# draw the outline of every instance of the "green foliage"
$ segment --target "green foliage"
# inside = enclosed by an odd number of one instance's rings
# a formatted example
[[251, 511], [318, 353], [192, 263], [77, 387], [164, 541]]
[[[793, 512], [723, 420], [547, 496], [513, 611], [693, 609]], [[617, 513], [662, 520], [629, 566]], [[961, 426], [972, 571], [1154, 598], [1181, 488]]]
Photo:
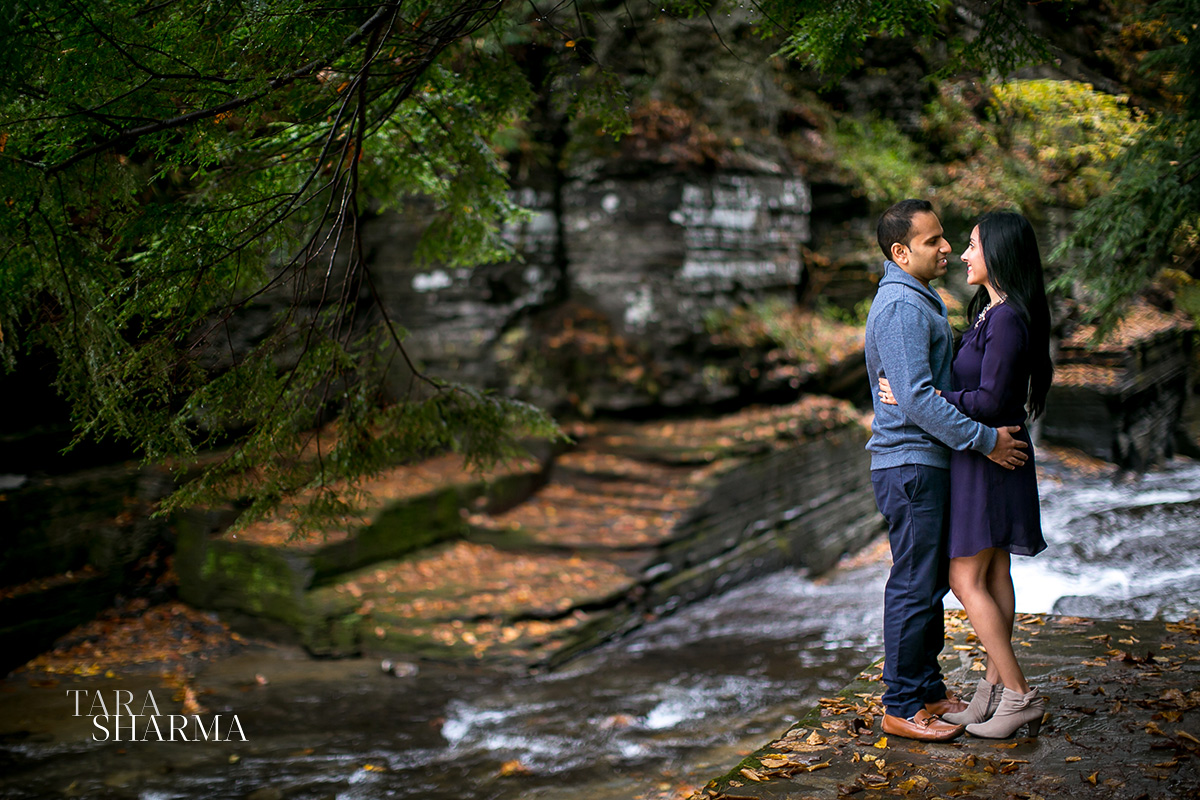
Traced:
[[840, 165], [851, 174], [865, 196], [881, 206], [904, 197], [933, 196], [944, 210], [970, 217], [988, 208], [1013, 207], [1037, 215], [1044, 206], [1081, 207], [1107, 190], [1113, 160], [1136, 139], [1145, 126], [1141, 114], [1126, 107], [1126, 99], [1097, 92], [1089, 85], [1071, 81], [1019, 80], [976, 89], [965, 83], [944, 83], [937, 98], [924, 110], [924, 142], [913, 141], [888, 120], [841, 120], [833, 136]]
[[1142, 115], [1126, 105], [1127, 98], [1097, 92], [1089, 84], [1057, 80], [1016, 80], [984, 88], [981, 118], [959, 84], [946, 84], [926, 113], [926, 132], [944, 159], [938, 174], [931, 175], [942, 204], [968, 215], [983, 209], [1006, 206], [1037, 214], [1042, 206], [1080, 207], [1107, 191], [1114, 159], [1135, 141], [1145, 126]]
[[[829, 3], [810, 0], [781, 0], [763, 4], [768, 18], [785, 31], [788, 38], [781, 51], [826, 75], [830, 82], [861, 65], [861, 50], [870, 39], [904, 37], [919, 43], [946, 39], [942, 23], [943, 14], [958, 13], [954, 4], [938, 0], [835, 0]], [[997, 0], [984, 4], [973, 4], [964, 11], [975, 19], [976, 30], [972, 37], [947, 41], [951, 55], [940, 75], [944, 78], [966, 69], [982, 71], [986, 74], [1008, 75], [1020, 66], [1048, 62], [1051, 53], [1045, 42], [1030, 29], [1025, 19], [1026, 0]]]
[[1173, 266], [1181, 255], [1181, 231], [1200, 222], [1200, 192], [1195, 184], [1197, 159], [1200, 152], [1200, 127], [1179, 128], [1164, 119], [1155, 125], [1155, 136], [1146, 136], [1119, 159], [1117, 178], [1109, 191], [1074, 216], [1072, 233], [1055, 252], [1052, 259], [1066, 262], [1069, 268], [1057, 282], [1058, 288], [1070, 288], [1081, 282], [1089, 291], [1089, 317], [1101, 321], [1100, 337], [1112, 326], [1127, 300], [1134, 296], [1164, 268]]
[[941, 159], [925, 172], [941, 207], [969, 218], [987, 208], [1014, 207], [1027, 212], [1036, 210], [1053, 199], [1053, 189], [1043, 178], [1044, 167], [1037, 161], [1037, 155], [1018, 134], [1006, 129], [1011, 118], [997, 113], [994, 97], [987, 99], [966, 96], [962, 84], [946, 84], [926, 110], [924, 119], [925, 133], [932, 148], [940, 153]]
[[929, 189], [927, 164], [923, 164], [918, 146], [906, 136], [889, 120], [873, 120], [866, 122], [850, 119], [840, 121], [832, 138], [838, 153], [838, 163], [850, 173], [867, 198], [876, 203], [887, 205], [896, 198], [919, 197], [926, 194]]
[[[48, 346], [59, 359], [58, 387], [71, 403], [79, 437], [126, 438], [148, 459], [169, 459], [187, 470], [208, 446], [230, 448], [217, 464], [208, 463], [165, 507], [239, 496], [255, 517], [288, 497], [306, 493], [304, 516], [336, 510], [327, 486], [436, 449], [460, 448], [474, 464], [488, 465], [527, 435], [560, 435], [550, 418], [530, 407], [426, 378], [407, 364], [402, 329], [388, 318], [362, 254], [359, 222], [369, 209], [420, 207], [431, 220], [418, 253], [427, 260], [464, 266], [511, 256], [501, 228], [523, 212], [512, 204], [495, 136], [528, 109], [534, 93], [509, 51], [497, 44], [525, 19], [492, 2], [424, 0], [373, 6], [312, 0], [267, 0], [246, 5], [110, 0], [100, 6], [49, 0], [8, 8], [0, 25], [0, 61], [13, 77], [0, 86], [0, 194], [8, 209], [0, 219], [0, 347], [9, 366], [32, 346]], [[265, 303], [281, 309], [248, 349], [226, 341], [238, 315]]]
[[873, 302], [873, 297], [866, 297], [859, 301], [850, 309], [846, 309], [831, 302], [822, 296], [817, 302], [817, 309], [821, 316], [831, 321], [860, 328], [865, 328], [866, 320]]
[[706, 329], [715, 339], [749, 350], [765, 350], [768, 363], [798, 366], [805, 372], [813, 372], [825, 367], [861, 346], [866, 314], [869, 310], [869, 300], [859, 304], [852, 313], [832, 311], [830, 306], [817, 313], [799, 309], [792, 303], [779, 298], [772, 298], [762, 302], [729, 310], [713, 310], [705, 316]]
[[[1023, 66], [1046, 63], [1052, 60], [1052, 53], [1047, 43], [1030, 29], [1025, 18], [1027, 0], [995, 0], [970, 9], [968, 13], [979, 13], [978, 31], [970, 42], [957, 41], [951, 42], [952, 58], [942, 71], [941, 77], [947, 77], [955, 70], [965, 68], [977, 70], [986, 75], [1006, 76]], [[1062, 0], [1064, 5], [1069, 5], [1074, 0]]]
[[1075, 215], [1071, 234], [1051, 257], [1068, 265], [1057, 285], [1061, 288], [1082, 284], [1090, 290], [1090, 316], [1099, 322], [1097, 336], [1102, 336], [1112, 327], [1125, 304], [1163, 269], [1175, 267], [1197, 251], [1195, 232], [1200, 225], [1200, 66], [1200, 39], [1195, 32], [1200, 13], [1200, 0], [1162, 0], [1146, 10], [1147, 20], [1154, 23], [1161, 45], [1144, 59], [1145, 69], [1161, 81], [1170, 102], [1150, 122], [1144, 131], [1115, 161], [1115, 178], [1109, 190]]
[[772, 8], [771, 15], [783, 14], [783, 24], [790, 32], [781, 52], [832, 76], [841, 74], [858, 65], [858, 55], [869, 38], [909, 35], [925, 36], [934, 34], [941, 3], [936, 0], [903, 0], [899, 2], [875, 2], [871, 0], [837, 0], [833, 2], [803, 1], [781, 4], [784, 8]]
[[1126, 106], [1128, 98], [1096, 92], [1090, 84], [1056, 80], [1020, 80], [1001, 84], [993, 89], [993, 115], [1000, 124], [1007, 126], [1009, 138], [1024, 138], [1042, 161], [1058, 163], [1069, 169], [1094, 162], [1111, 160], [1133, 141], [1138, 131], [1140, 114]]
[[[297, 533], [319, 530], [329, 518], [353, 515], [359, 510], [356, 486], [361, 477], [395, 465], [399, 454], [415, 457], [453, 450], [468, 454], [470, 463], [482, 470], [526, 453], [516, 440], [519, 435], [555, 439], [563, 435], [541, 409], [465, 387], [449, 387], [425, 400], [392, 404], [380, 411], [377, 399], [362, 391], [347, 393], [337, 424], [320, 431], [298, 425], [309, 419], [304, 413], [282, 412], [276, 398], [296, 395], [295, 389], [279, 391], [273, 369], [265, 371], [246, 394], [261, 405], [246, 414], [270, 433], [253, 437], [167, 499], [165, 511], [207, 505], [233, 495], [249, 501], [238, 519], [239, 528], [275, 512], [282, 505]], [[223, 380], [210, 385], [215, 393], [222, 389]]]

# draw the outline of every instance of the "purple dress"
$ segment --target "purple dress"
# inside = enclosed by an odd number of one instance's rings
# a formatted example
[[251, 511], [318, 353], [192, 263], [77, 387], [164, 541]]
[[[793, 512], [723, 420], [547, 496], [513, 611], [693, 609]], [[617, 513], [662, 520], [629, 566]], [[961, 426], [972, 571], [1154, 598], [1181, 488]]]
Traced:
[[953, 361], [952, 373], [955, 390], [945, 392], [943, 396], [964, 414], [991, 427], [1022, 425], [1015, 437], [1029, 443], [1027, 463], [1013, 471], [1005, 469], [975, 450], [951, 452], [950, 470], [949, 556], [956, 557], [971, 556], [987, 548], [999, 548], [1018, 555], [1035, 555], [1047, 547], [1041, 531], [1039, 503], [1033, 449], [1025, 422], [1030, 370], [1028, 327], [1017, 311], [1005, 303], [989, 309], [982, 323], [967, 330]]

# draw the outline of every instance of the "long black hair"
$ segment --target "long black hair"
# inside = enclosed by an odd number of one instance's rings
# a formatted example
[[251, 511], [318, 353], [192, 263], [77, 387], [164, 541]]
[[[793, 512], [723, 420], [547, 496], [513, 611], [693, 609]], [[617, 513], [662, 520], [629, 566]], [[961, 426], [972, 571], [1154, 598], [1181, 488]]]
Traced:
[[[1024, 319], [1029, 329], [1030, 381], [1028, 404], [1031, 416], [1035, 418], [1044, 411], [1045, 401], [1053, 377], [1053, 366], [1050, 354], [1050, 313], [1045, 287], [1042, 262], [1033, 228], [1025, 217], [1015, 212], [1002, 211], [985, 214], [978, 222], [980, 245], [986, 266], [989, 282]], [[968, 304], [967, 321], [975, 320], [991, 299], [986, 286], [981, 286]]]

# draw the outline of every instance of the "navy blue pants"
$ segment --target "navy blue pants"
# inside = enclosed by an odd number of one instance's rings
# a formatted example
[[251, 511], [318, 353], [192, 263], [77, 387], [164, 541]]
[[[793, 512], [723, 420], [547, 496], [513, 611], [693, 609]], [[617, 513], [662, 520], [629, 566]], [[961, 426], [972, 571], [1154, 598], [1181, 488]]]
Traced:
[[909, 719], [928, 702], [944, 698], [947, 693], [937, 658], [944, 646], [943, 600], [949, 588], [947, 538], [949, 472], [945, 469], [921, 465], [905, 465], [871, 471], [877, 506], [887, 521], [893, 564], [885, 590], [884, 611], [885, 662], [882, 678], [888, 688], [882, 696], [887, 713]]

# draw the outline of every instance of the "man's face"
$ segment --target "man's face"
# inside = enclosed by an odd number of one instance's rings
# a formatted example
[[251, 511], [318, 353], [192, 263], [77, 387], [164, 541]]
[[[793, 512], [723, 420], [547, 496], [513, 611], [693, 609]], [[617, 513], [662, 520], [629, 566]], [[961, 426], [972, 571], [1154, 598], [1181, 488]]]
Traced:
[[945, 275], [947, 271], [947, 258], [951, 251], [951, 247], [943, 235], [944, 231], [937, 216], [930, 212], [919, 212], [913, 216], [909, 233], [910, 241], [906, 243], [896, 243], [892, 245], [893, 259], [902, 269], [927, 286], [931, 280]]

